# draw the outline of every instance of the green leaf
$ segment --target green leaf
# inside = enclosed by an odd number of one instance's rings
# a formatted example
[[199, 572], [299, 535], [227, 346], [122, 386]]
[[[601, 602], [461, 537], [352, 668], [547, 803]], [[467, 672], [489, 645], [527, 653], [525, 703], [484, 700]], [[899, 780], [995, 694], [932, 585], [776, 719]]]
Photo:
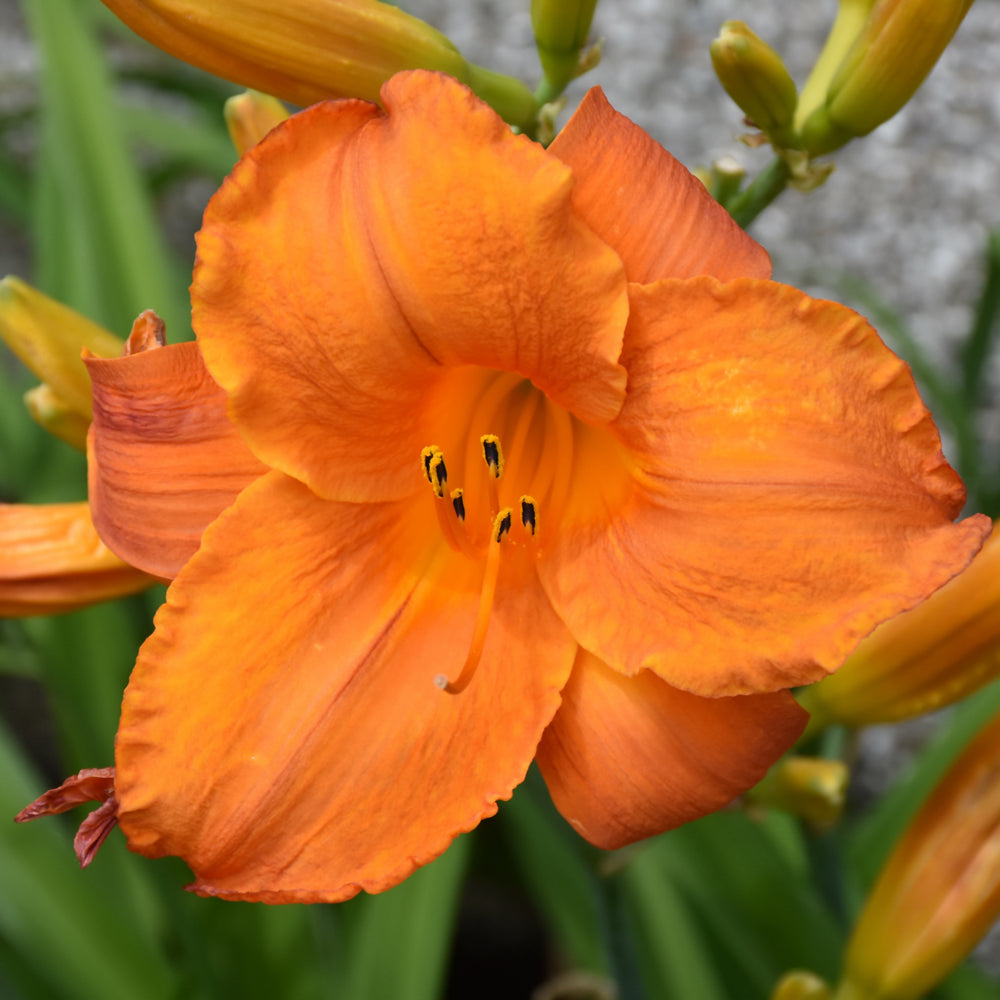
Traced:
[[129, 890], [115, 856], [122, 846], [106, 844], [97, 863], [81, 873], [73, 854], [68, 825], [55, 819], [43, 819], [21, 826], [8, 820], [41, 791], [45, 784], [33, 773], [4, 729], [0, 727], [0, 814], [8, 819], [0, 825], [0, 936], [17, 952], [18, 960], [10, 973], [21, 981], [30, 976], [38, 985], [37, 996], [56, 994], [63, 1000], [137, 1000], [165, 1000], [176, 992], [174, 969], [152, 943], [153, 913], [140, 894]]
[[341, 955], [343, 986], [338, 995], [349, 997], [391, 998], [395, 1000], [437, 1000], [443, 993], [459, 899], [470, 846], [470, 836], [458, 837], [441, 858], [420, 869], [395, 888], [379, 895], [358, 897], [343, 906], [350, 923], [348, 937]]
[[532, 900], [574, 967], [600, 974], [608, 974], [610, 965], [602, 935], [600, 914], [601, 903], [593, 861], [594, 853], [567, 825], [551, 804], [540, 776], [533, 767], [525, 782], [518, 788], [510, 801], [500, 805], [499, 820], [508, 838], [510, 853], [521, 870], [524, 884]]
[[81, 4], [70, 0], [31, 0], [23, 5], [27, 21], [39, 48], [42, 71], [41, 142], [35, 189], [35, 220], [37, 284], [48, 293], [118, 333], [127, 334], [133, 318], [146, 307], [157, 310], [177, 340], [188, 327], [186, 299], [180, 273], [168, 255], [148, 195], [125, 138], [109, 73]]

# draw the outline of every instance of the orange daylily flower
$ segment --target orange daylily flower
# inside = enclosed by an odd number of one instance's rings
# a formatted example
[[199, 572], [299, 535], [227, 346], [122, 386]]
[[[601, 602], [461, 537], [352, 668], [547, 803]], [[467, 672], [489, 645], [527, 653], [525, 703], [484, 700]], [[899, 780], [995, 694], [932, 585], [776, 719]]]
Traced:
[[[679, 163], [592, 90], [548, 151], [513, 133], [464, 87], [446, 76], [415, 71], [391, 79], [378, 106], [357, 101], [318, 104], [281, 124], [243, 158], [207, 208], [192, 289], [196, 342], [89, 365], [96, 395], [90, 494], [99, 531], [120, 556], [160, 576], [177, 575], [124, 695], [112, 792], [101, 791], [135, 852], [184, 857], [200, 894], [272, 902], [334, 901], [392, 886], [498, 808], [536, 757], [559, 811], [591, 842], [611, 849], [715, 810], [755, 783], [801, 731], [805, 717], [786, 689], [825, 676], [877, 622], [917, 602], [964, 567], [990, 527], [980, 515], [953, 525], [965, 497], [906, 367], [855, 312], [769, 281], [769, 260]], [[30, 807], [30, 817], [54, 809], [60, 791]], [[238, 491], [219, 517], [211, 507]]]
[[0, 503], [0, 617], [22, 617], [60, 613], [138, 592], [156, 582], [145, 573], [123, 562], [106, 547], [95, 531], [87, 502], [38, 505]]

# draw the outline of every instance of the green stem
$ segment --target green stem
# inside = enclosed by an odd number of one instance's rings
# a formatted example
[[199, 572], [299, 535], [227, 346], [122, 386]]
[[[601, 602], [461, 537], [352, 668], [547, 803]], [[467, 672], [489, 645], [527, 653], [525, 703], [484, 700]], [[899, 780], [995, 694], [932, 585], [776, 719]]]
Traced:
[[726, 207], [733, 218], [745, 230], [766, 207], [772, 203], [786, 187], [791, 176], [789, 166], [783, 158], [776, 156], [750, 184], [731, 200]]

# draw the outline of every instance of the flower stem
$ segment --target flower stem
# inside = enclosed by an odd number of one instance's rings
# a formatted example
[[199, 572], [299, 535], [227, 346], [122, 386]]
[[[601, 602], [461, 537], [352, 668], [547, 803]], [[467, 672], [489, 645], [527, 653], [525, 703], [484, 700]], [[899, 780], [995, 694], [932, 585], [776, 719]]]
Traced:
[[733, 218], [745, 230], [762, 211], [776, 199], [786, 187], [791, 176], [791, 172], [786, 160], [777, 155], [750, 184], [740, 192], [725, 206]]

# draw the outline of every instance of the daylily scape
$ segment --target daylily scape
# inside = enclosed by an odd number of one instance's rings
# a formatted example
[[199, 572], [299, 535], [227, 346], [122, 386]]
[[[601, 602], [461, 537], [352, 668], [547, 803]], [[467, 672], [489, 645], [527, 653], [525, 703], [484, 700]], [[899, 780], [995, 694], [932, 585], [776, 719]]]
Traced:
[[77, 846], [86, 861], [116, 820], [134, 852], [184, 857], [199, 894], [269, 902], [334, 901], [392, 886], [497, 810], [536, 759], [558, 809], [583, 836], [602, 848], [619, 847], [720, 808], [756, 782], [801, 733], [806, 717], [787, 690], [830, 674], [878, 623], [918, 603], [967, 565], [991, 527], [979, 514], [956, 524], [965, 495], [906, 367], [857, 313], [769, 280], [771, 262], [686, 169], [593, 90], [548, 150], [512, 132], [494, 112], [448, 76], [419, 70], [394, 77], [382, 89], [382, 107], [358, 100], [321, 103], [291, 117], [245, 155], [206, 209], [191, 292], [197, 341], [88, 362], [95, 396], [90, 446], [91, 510], [101, 538], [125, 562], [172, 583], [125, 693], [113, 769], [90, 770], [38, 800], [21, 819], [103, 799]]

